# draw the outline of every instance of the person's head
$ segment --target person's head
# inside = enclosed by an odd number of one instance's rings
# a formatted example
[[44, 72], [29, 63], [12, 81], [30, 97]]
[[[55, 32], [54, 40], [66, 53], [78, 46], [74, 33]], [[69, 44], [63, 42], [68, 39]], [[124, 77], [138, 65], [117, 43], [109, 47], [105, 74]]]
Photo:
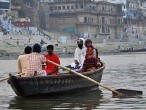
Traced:
[[30, 54], [32, 51], [32, 47], [28, 46], [26, 46], [24, 50], [25, 55], [26, 54]]
[[54, 46], [53, 45], [49, 45], [48, 44], [47, 49], [48, 54], [52, 55], [53, 54]]
[[86, 39], [85, 44], [86, 47], [92, 46], [92, 41], [90, 39]]
[[80, 38], [77, 40], [77, 44], [80, 49], [82, 49], [84, 45], [85, 41], [83, 38]]
[[33, 47], [33, 52], [35, 52], [40, 53], [41, 51], [41, 46], [38, 44], [34, 44]]

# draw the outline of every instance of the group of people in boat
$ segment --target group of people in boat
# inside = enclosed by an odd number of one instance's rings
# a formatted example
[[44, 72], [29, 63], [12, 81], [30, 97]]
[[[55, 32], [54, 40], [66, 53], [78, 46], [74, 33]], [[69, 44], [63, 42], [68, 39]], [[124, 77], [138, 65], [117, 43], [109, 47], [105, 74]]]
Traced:
[[[41, 53], [41, 48], [40, 44], [35, 44], [31, 47], [32, 46], [26, 46], [24, 50], [24, 54], [19, 56], [18, 59], [17, 63], [18, 65], [18, 74], [21, 74], [21, 76], [32, 76], [37, 75], [41, 76], [52, 75], [54, 76], [58, 74], [59, 72], [59, 68], [58, 66], [51, 63], [49, 61], [55, 62], [55, 63], [60, 65], [60, 60], [57, 54], [54, 53], [54, 47], [53, 45], [49, 45], [46, 47], [47, 51], [46, 55]], [[85, 72], [87, 71], [96, 69], [100, 67], [101, 65], [100, 59], [98, 56], [98, 50], [93, 47], [92, 42], [90, 39], [86, 39], [80, 38], [77, 41], [77, 48], [75, 49], [74, 58], [74, 63], [73, 63], [69, 66], [79, 72]]]
[[19, 56], [18, 59], [18, 73], [21, 74], [25, 74], [22, 76], [33, 76], [35, 75], [33, 74], [42, 76], [49, 75], [57, 75], [58, 71], [58, 67], [57, 66], [52, 64], [46, 61], [49, 60], [50, 60], [58, 64], [60, 64], [60, 61], [58, 56], [54, 53], [53, 54], [54, 47], [53, 45], [49, 45], [45, 48], [47, 48], [47, 54], [44, 54], [44, 56], [41, 52], [41, 48], [40, 44], [35, 44], [31, 47], [32, 46], [26, 46], [24, 50], [24, 54]]

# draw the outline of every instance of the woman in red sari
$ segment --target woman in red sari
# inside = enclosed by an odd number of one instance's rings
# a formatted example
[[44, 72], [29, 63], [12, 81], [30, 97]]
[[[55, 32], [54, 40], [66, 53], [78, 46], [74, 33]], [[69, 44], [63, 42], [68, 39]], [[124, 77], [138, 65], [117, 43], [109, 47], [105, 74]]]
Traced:
[[92, 41], [89, 39], [88, 38], [85, 42], [85, 45], [87, 49], [86, 50], [86, 54], [84, 63], [82, 68], [82, 72], [87, 72], [85, 71], [93, 70], [97, 69], [100, 65], [99, 66], [98, 61], [97, 57], [96, 59], [97, 55], [95, 55], [95, 49], [92, 44]]

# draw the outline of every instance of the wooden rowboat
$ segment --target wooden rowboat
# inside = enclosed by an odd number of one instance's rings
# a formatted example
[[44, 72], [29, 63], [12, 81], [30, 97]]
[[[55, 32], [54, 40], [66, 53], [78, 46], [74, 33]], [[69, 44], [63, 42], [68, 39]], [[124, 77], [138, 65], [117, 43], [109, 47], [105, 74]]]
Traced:
[[[88, 90], [94, 87], [98, 87], [99, 86], [95, 84], [90, 81], [72, 73], [68, 72], [64, 73], [60, 73], [59, 75], [55, 76], [43, 76], [25, 77], [19, 77], [11, 75], [9, 77], [8, 82], [11, 86], [15, 93], [19, 96], [23, 97], [38, 96], [46, 96], [54, 94], [58, 94], [69, 93], [77, 92], [81, 91]], [[105, 67], [105, 64], [102, 65], [102, 66], [95, 71], [86, 72], [82, 73], [82, 74], [91, 78], [100, 83], [100, 82], [102, 78], [103, 71]]]

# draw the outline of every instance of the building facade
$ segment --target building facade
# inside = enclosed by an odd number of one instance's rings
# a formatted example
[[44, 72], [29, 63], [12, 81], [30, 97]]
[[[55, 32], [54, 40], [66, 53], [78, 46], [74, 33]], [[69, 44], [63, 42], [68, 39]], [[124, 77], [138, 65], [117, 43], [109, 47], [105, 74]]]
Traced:
[[66, 0], [58, 1], [60, 0], [55, 0], [52, 2], [41, 2], [41, 6], [40, 4], [41, 8], [43, 3], [43, 7], [46, 6], [46, 8], [50, 8], [48, 10], [48, 15], [49, 15], [47, 19], [50, 22], [46, 22], [47, 28], [49, 30], [59, 31], [66, 32], [77, 35], [81, 37], [89, 37], [105, 39], [105, 38], [116, 39], [120, 38], [122, 36], [123, 26], [123, 20], [122, 5], [120, 4], [116, 4], [103, 1], [95, 2], [97, 1], [91, 0]]

